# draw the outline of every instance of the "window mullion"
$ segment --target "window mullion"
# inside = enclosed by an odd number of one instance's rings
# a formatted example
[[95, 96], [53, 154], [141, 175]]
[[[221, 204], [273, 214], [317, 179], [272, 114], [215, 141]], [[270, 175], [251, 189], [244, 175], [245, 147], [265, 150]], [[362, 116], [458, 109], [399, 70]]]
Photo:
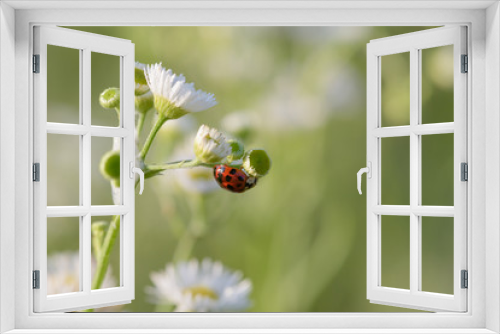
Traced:
[[420, 153], [419, 136], [413, 130], [419, 123], [419, 102], [420, 72], [419, 49], [410, 49], [410, 126], [412, 130], [410, 134], [410, 206], [411, 210], [410, 217], [410, 291], [415, 294], [419, 289], [421, 279], [420, 270], [421, 266], [420, 221], [420, 217], [415, 214], [413, 210], [418, 206], [420, 202], [419, 198], [420, 194]]
[[[91, 216], [89, 211], [82, 217], [82, 233], [80, 234], [82, 239], [80, 244], [81, 262], [82, 269], [80, 274], [84, 292], [90, 293], [91, 289]], [[80, 90], [82, 98], [81, 107], [82, 125], [89, 127], [91, 123], [91, 52], [88, 48], [83, 50], [81, 69], [81, 85]], [[82, 139], [82, 158], [80, 163], [80, 167], [82, 171], [80, 181], [82, 185], [82, 203], [84, 207], [90, 208], [91, 204], [91, 134], [87, 133], [81, 137]]]

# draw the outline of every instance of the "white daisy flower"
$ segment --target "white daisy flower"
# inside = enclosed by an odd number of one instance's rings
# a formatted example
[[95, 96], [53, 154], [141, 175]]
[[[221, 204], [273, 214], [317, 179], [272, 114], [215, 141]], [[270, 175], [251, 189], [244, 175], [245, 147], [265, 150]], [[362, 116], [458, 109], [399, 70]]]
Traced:
[[153, 95], [155, 100], [155, 107], [158, 112], [169, 119], [176, 119], [188, 113], [199, 112], [207, 109], [216, 105], [217, 103], [213, 94], [205, 92], [201, 90], [196, 90], [193, 83], [186, 83], [183, 75], [177, 75], [170, 69], [166, 70], [160, 63], [152, 65], [148, 65], [145, 70], [145, 77]]
[[[79, 267], [80, 261], [78, 252], [59, 252], [48, 257], [47, 262], [47, 294], [60, 294], [80, 291], [79, 284]], [[109, 267], [100, 289], [105, 288], [116, 287], [117, 283], [111, 272], [111, 268]], [[92, 265], [92, 272], [94, 272], [96, 268], [96, 261], [92, 258], [91, 267]]]
[[[67, 251], [69, 252], [60, 252], [49, 256], [47, 260], [47, 294], [51, 295], [75, 292], [79, 291], [79, 253], [77, 252]], [[112, 274], [111, 269], [109, 266], [107, 272], [100, 289], [116, 287], [118, 283]], [[95, 312], [119, 312], [123, 311], [123, 305], [115, 305], [94, 309]], [[96, 261], [92, 257], [91, 266], [91, 271], [95, 273], [96, 267]]]
[[76, 252], [64, 252], [49, 256], [47, 260], [47, 294], [59, 294], [79, 291], [79, 254]]
[[252, 289], [252, 285], [249, 279], [244, 279], [241, 273], [228, 270], [219, 262], [215, 262], [209, 259], [204, 259], [201, 263], [196, 260], [174, 264], [168, 264], [163, 271], [151, 273], [150, 277], [155, 287], [147, 287], [147, 293], [152, 297], [154, 304], [174, 304], [176, 312], [220, 312], [241, 311], [246, 309], [251, 305], [249, 295]]
[[197, 158], [199, 160], [206, 163], [213, 163], [220, 162], [233, 152], [223, 133], [220, 132], [214, 128], [211, 128], [206, 125], [202, 125], [199, 129], [195, 138], [194, 147], [194, 151]]

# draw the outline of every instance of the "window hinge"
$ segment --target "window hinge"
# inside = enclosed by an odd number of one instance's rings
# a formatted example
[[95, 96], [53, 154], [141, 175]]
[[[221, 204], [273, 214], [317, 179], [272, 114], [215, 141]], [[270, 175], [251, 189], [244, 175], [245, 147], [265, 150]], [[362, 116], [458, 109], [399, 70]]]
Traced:
[[38, 54], [34, 54], [33, 57], [33, 73], [40, 73], [40, 55]]
[[461, 181], [468, 181], [468, 164], [466, 163], [461, 163]]
[[461, 288], [463, 289], [467, 289], [468, 287], [468, 271], [466, 270], [461, 270]]
[[468, 73], [468, 55], [462, 54], [461, 57], [461, 73]]
[[38, 163], [34, 163], [33, 165], [33, 169], [32, 171], [33, 175], [32, 180], [35, 182], [39, 182], [40, 180], [40, 164]]
[[40, 287], [40, 271], [38, 270], [34, 270], [32, 276], [33, 282], [33, 286], [32, 284], [33, 289], [39, 289]]

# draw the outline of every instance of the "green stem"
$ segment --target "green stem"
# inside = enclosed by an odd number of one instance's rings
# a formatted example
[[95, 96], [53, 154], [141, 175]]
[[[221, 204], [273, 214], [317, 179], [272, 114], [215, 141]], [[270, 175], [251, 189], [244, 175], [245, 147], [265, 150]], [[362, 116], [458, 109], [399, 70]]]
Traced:
[[206, 234], [206, 227], [205, 202], [204, 194], [199, 194], [191, 201], [192, 205], [192, 211], [193, 213], [188, 226], [185, 230], [175, 249], [173, 259], [174, 262], [189, 260], [197, 240]]
[[116, 214], [110, 224], [103, 243], [100, 254], [101, 255], [97, 260], [97, 266], [96, 271], [92, 285], [92, 289], [99, 289], [103, 282], [108, 268], [111, 252], [112, 249], [120, 230], [120, 216]]
[[146, 115], [145, 113], [139, 113], [138, 116], [137, 124], [136, 129], [137, 137], [139, 141], [139, 139], [143, 128]]
[[140, 153], [139, 156], [141, 160], [145, 161], [145, 157], [149, 151], [151, 145], [158, 132], [162, 126], [162, 125], [169, 119], [161, 115], [158, 115], [158, 118], [147, 138], [143, 148]]
[[186, 230], [186, 231], [181, 238], [178, 243], [175, 250], [173, 257], [173, 261], [176, 262], [183, 260], [187, 260], [189, 257], [191, 253], [195, 243], [195, 238], [192, 233], [188, 230]]
[[[153, 172], [157, 173], [165, 170], [178, 169], [187, 168], [200, 167], [205, 167], [212, 168], [216, 166], [221, 164], [221, 162], [213, 163], [204, 163], [195, 159], [191, 160], [186, 160], [175, 162], [160, 164], [146, 164], [145, 175], [149, 172]], [[228, 166], [236, 168], [240, 168], [242, 164], [231, 163], [227, 163]]]
[[95, 256], [96, 259], [99, 259], [101, 255], [103, 242], [104, 238], [104, 232], [105, 226], [103, 222], [97, 222], [92, 224], [91, 228], [92, 240], [92, 246]]
[[172, 169], [191, 168], [199, 166], [203, 165], [201, 164], [204, 164], [196, 159], [192, 159], [194, 160], [185, 160], [168, 163], [162, 164], [147, 164], [146, 166], [146, 170], [151, 171], [160, 171]]

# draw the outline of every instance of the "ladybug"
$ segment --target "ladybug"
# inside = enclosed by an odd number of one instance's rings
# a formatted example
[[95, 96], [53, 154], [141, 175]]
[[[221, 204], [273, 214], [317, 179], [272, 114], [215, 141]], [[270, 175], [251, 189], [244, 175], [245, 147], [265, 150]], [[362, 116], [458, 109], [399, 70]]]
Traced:
[[236, 193], [242, 193], [247, 190], [253, 188], [257, 182], [257, 178], [249, 176], [244, 170], [239, 169], [225, 165], [216, 165], [213, 171], [215, 179], [220, 187]]

